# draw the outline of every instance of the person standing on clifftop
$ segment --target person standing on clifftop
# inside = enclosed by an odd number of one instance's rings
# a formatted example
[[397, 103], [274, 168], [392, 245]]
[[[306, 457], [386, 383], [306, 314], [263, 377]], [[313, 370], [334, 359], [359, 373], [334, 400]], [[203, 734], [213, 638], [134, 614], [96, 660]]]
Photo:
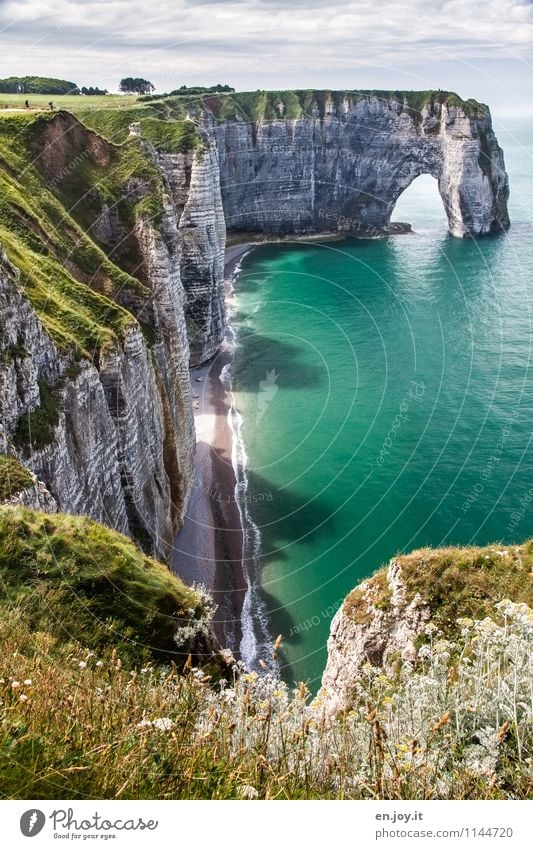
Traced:
[[51, 111], [55, 110], [54, 109], [54, 106], [52, 101], [51, 100], [48, 104]]
[[29, 109], [30, 107], [29, 101], [30, 100], [26, 99], [24, 104], [26, 109]]

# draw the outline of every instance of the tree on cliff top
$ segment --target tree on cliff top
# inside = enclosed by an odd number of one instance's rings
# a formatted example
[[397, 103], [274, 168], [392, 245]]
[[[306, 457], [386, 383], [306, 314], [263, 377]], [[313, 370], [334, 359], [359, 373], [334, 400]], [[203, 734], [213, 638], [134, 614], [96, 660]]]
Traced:
[[148, 80], [140, 78], [127, 77], [120, 80], [119, 89], [123, 93], [143, 95], [149, 94], [155, 90], [155, 86]]
[[68, 94], [75, 95], [81, 93], [75, 82], [60, 79], [32, 76], [23, 76], [21, 77], [11, 77], [0, 80], [0, 93], [7, 93], [46, 94], [57, 95]]

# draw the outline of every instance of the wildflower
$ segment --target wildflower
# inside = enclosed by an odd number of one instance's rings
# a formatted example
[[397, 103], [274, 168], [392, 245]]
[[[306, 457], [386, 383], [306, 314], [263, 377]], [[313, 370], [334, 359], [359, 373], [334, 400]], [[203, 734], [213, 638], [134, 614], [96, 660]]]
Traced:
[[28, 701], [28, 696], [24, 694], [21, 694], [19, 698], [19, 701], [23, 703]]
[[224, 702], [229, 703], [234, 702], [236, 698], [236, 694], [234, 689], [228, 688], [223, 691], [222, 697], [224, 701]]
[[18, 689], [21, 686], [19, 681], [14, 680], [11, 684], [11, 688], [14, 690]]
[[99, 668], [103, 666], [103, 661], [99, 660], [98, 660], [95, 665]]
[[152, 721], [152, 726], [161, 731], [168, 731], [173, 727], [174, 723], [171, 719], [166, 717], [158, 718]]
[[31, 686], [32, 684], [32, 679], [28, 679], [30, 678], [24, 680], [24, 685], [27, 686]]
[[83, 670], [87, 667], [87, 663], [84, 661], [80, 661], [78, 665], [79, 665], [80, 670]]
[[258, 798], [259, 794], [255, 787], [248, 784], [244, 784], [240, 789], [240, 797], [243, 799], [254, 799]]
[[142, 729], [152, 727], [152, 722], [149, 720], [144, 720], [140, 721], [136, 726], [138, 729]]

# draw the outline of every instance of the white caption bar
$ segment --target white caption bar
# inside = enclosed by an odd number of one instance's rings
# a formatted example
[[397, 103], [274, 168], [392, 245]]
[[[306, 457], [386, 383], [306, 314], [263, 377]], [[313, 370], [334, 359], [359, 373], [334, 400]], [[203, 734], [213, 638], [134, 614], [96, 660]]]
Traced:
[[229, 801], [37, 801], [1, 801], [3, 846], [40, 848], [77, 845], [109, 846], [125, 849], [132, 847], [193, 847], [199, 849], [277, 849], [300, 846], [306, 849], [364, 849], [368, 847], [407, 847], [414, 849], [429, 847], [494, 847], [524, 849], [533, 845], [531, 830], [531, 802], [486, 802], [451, 801], [419, 802], [297, 801], [293, 802]]

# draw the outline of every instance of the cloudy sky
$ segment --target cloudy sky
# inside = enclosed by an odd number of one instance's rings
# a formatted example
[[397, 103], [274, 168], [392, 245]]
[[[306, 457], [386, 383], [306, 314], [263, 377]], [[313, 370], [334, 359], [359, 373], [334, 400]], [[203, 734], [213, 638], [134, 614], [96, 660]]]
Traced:
[[82, 85], [96, 84], [114, 91], [121, 76], [145, 76], [153, 81], [160, 92], [182, 85], [229, 83], [240, 89], [310, 87], [335, 88], [446, 88], [490, 103], [496, 115], [533, 113], [533, 0], [337, 0], [213, 0], [203, 3], [189, 0], [17, 0], [0, 0], [0, 76], [35, 74], [71, 79]]

